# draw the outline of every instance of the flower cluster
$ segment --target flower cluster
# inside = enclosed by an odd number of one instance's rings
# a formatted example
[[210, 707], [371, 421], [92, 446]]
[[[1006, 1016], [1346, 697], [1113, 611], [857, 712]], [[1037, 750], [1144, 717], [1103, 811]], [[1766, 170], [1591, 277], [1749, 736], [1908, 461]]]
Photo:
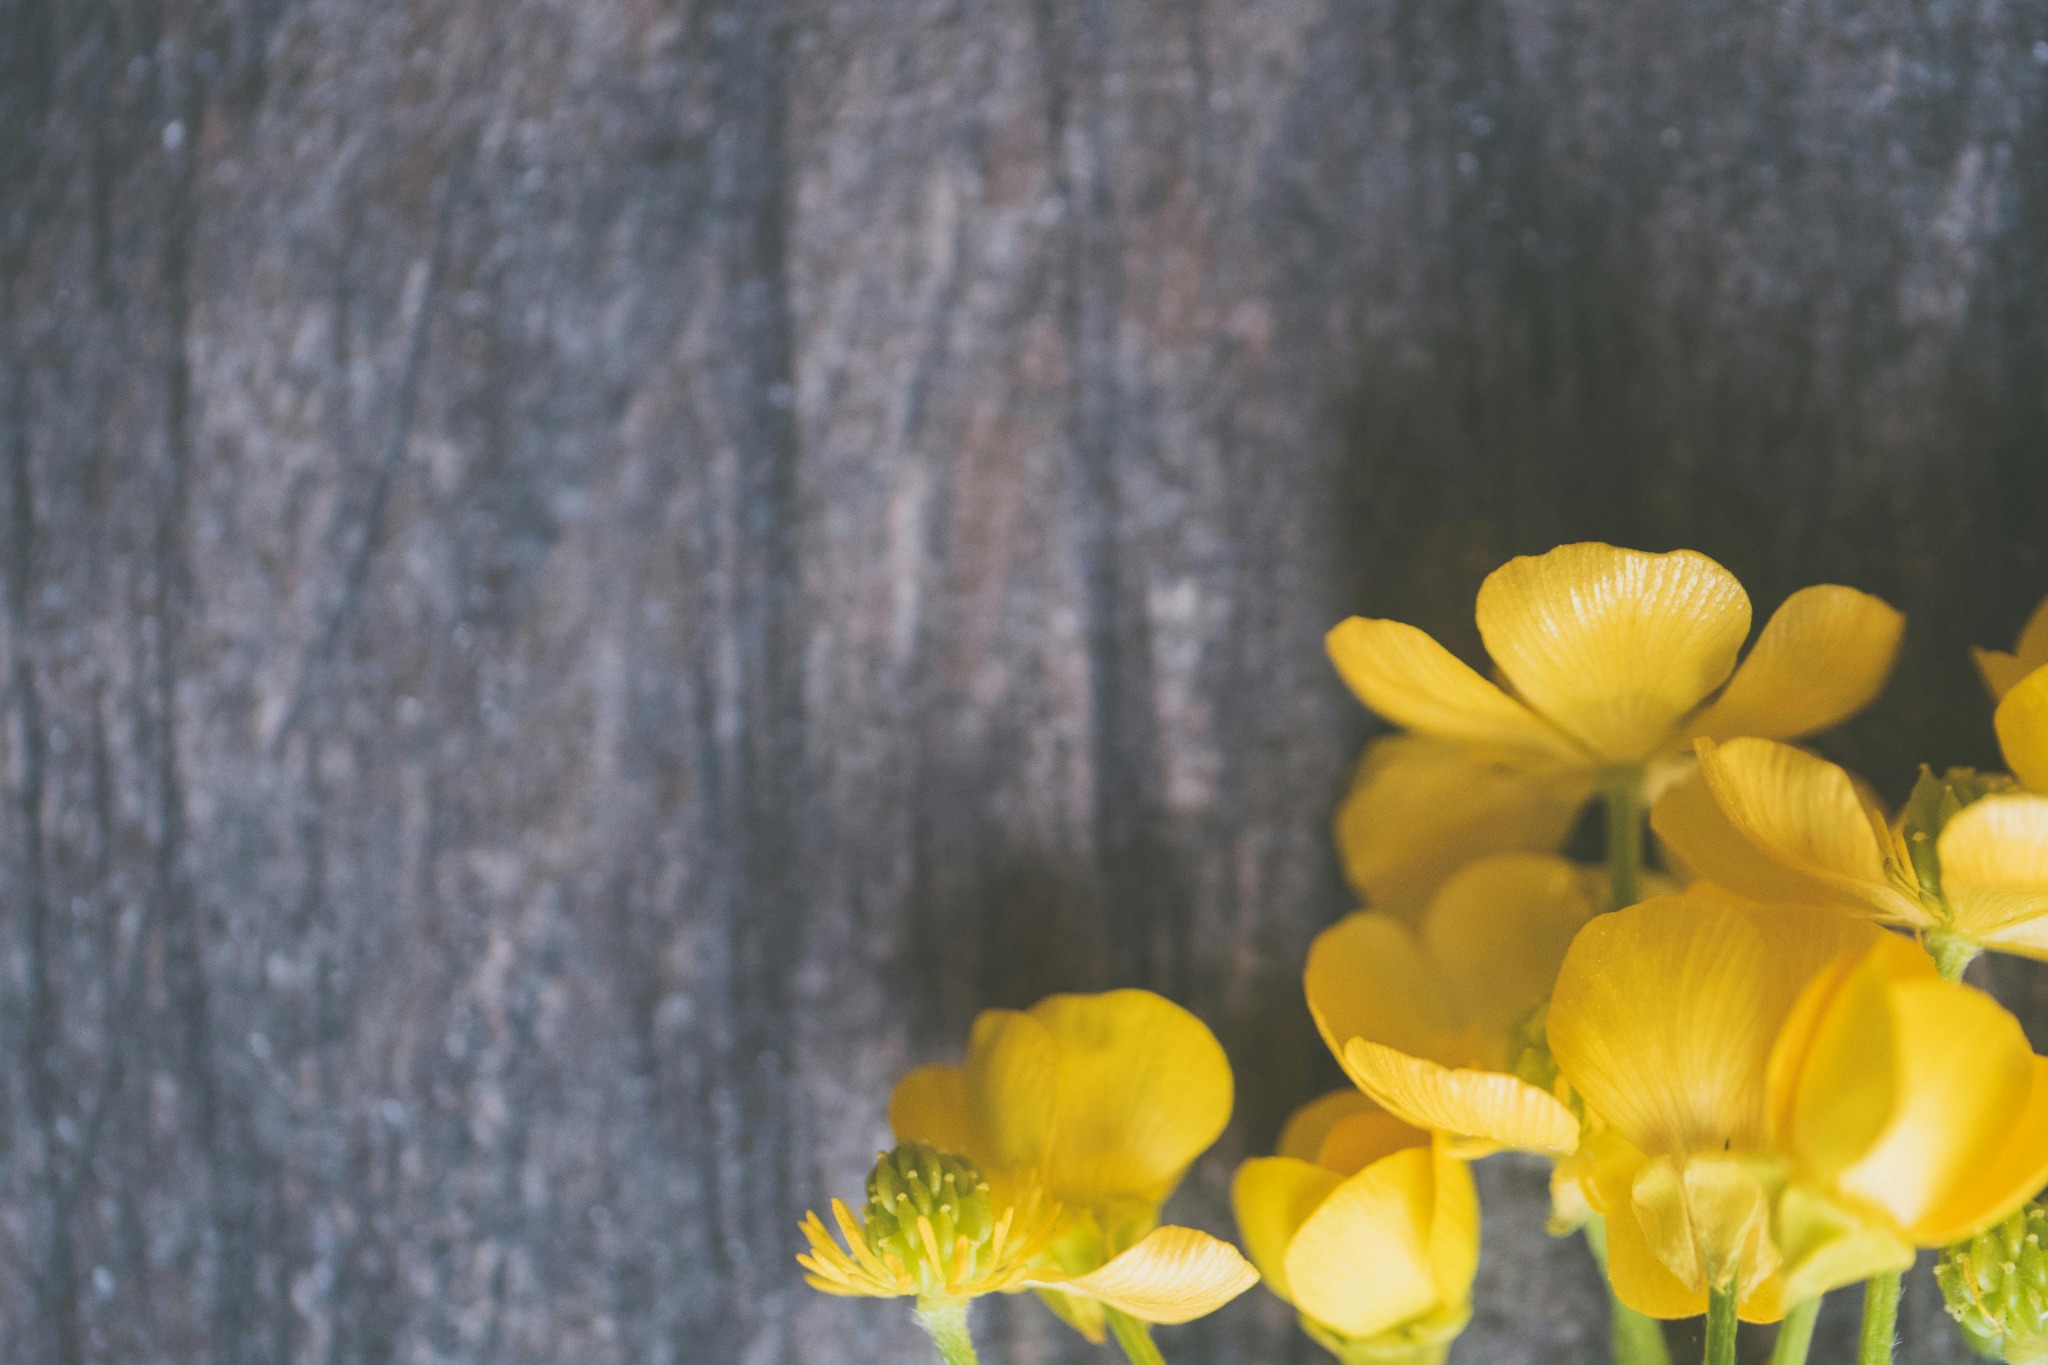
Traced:
[[[2048, 1065], [2001, 1004], [1960, 977], [1983, 950], [2048, 959], [2048, 602], [2009, 653], [1978, 652], [2008, 773], [1926, 770], [1896, 813], [1852, 774], [1793, 744], [1865, 708], [1890, 676], [1905, 621], [1880, 599], [1833, 584], [1798, 591], [1765, 623], [1745, 658], [1751, 603], [1736, 579], [1706, 556], [1577, 544], [1504, 564], [1481, 587], [1476, 617], [1495, 675], [1486, 677], [1408, 624], [1353, 618], [1330, 632], [1330, 658], [1361, 701], [1399, 729], [1369, 745], [1335, 821], [1339, 850], [1363, 906], [1316, 937], [1303, 972], [1307, 1011], [1352, 1088], [1307, 1102], [1285, 1126], [1273, 1155], [1243, 1162], [1230, 1193], [1249, 1262], [1208, 1234], [1158, 1224], [1163, 1202], [1230, 1117], [1231, 1069], [1211, 1032], [1182, 1008], [1142, 991], [1061, 997], [976, 1019], [964, 1065], [920, 1068], [899, 1083], [888, 1116], [901, 1145], [877, 1163], [863, 1220], [834, 1203], [843, 1246], [812, 1216], [804, 1265], [814, 1286], [838, 1294], [909, 1295], [947, 1361], [971, 1360], [964, 1305], [980, 1293], [1033, 1291], [1091, 1341], [1113, 1334], [1132, 1362], [1159, 1360], [1147, 1326], [1199, 1317], [1261, 1279], [1340, 1362], [1438, 1365], [1471, 1316], [1481, 1220], [1469, 1163], [1509, 1149], [1550, 1159], [1554, 1233], [1584, 1232], [1614, 1294], [1613, 1349], [1622, 1365], [1666, 1365], [1660, 1320], [1705, 1315], [1707, 1365], [1732, 1365], [1737, 1321], [1779, 1322], [1779, 1365], [1802, 1365], [1821, 1296], [1865, 1284], [1861, 1365], [1890, 1361], [1900, 1276], [1924, 1247], [1943, 1250], [1938, 1282], [1971, 1344], [2008, 1362], [2048, 1362], [2048, 1215], [2029, 1202], [2048, 1182]], [[1596, 796], [1605, 808], [1605, 857], [1581, 864], [1561, 853]], [[1647, 865], [1646, 823], [1664, 867]]]

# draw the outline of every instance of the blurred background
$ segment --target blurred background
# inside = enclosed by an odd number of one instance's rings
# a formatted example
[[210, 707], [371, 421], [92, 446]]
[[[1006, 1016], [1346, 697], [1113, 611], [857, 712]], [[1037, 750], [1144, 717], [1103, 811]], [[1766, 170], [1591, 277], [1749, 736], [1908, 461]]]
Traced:
[[[1920, 763], [1997, 763], [1968, 644], [2007, 646], [2048, 577], [2048, 4], [1864, 0], [1635, 6], [1579, 0], [0, 0], [0, 571], [5, 575], [0, 892], [0, 1361], [652, 1363], [924, 1361], [906, 1312], [808, 1292], [792, 1264], [802, 1209], [859, 1190], [899, 1071], [959, 1051], [973, 1011], [1064, 989], [1147, 984], [1205, 1016], [1239, 1068], [1237, 1119], [1168, 1211], [1227, 1233], [1227, 1172], [1335, 1079], [1298, 995], [1308, 939], [1351, 905], [1330, 847], [1328, 818], [1371, 722], [1324, 663], [1321, 633], [1352, 611], [1410, 619], [1473, 654], [1472, 592], [1503, 557], [1585, 537], [1716, 555], [1767, 610], [1815, 580], [1875, 590], [1912, 615], [1904, 664], [1883, 702], [1823, 747], [1898, 796]], [[1582, 1248], [1545, 1242], [1543, 1169], [1500, 1157], [1482, 1167], [1489, 1222], [1478, 1318], [1456, 1362], [1598, 1359], [1605, 1312]], [[1285, 1309], [1260, 1292], [1161, 1341], [1180, 1364], [1311, 1360]], [[1106, 1361], [1026, 1299], [982, 1310], [990, 1360]], [[1925, 1273], [1909, 1293], [1903, 1360], [1961, 1361]], [[2002, 960], [1984, 973], [2048, 1046], [2048, 970]], [[1825, 1323], [1821, 1359], [1845, 1350], [1846, 1302]]]

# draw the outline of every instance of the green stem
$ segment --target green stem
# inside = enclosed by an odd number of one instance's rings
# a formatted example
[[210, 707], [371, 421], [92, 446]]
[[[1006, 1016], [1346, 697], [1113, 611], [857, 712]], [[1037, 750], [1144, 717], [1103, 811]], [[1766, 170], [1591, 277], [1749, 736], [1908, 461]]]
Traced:
[[1894, 1271], [1873, 1276], [1867, 1281], [1857, 1360], [1859, 1365], [1890, 1365], [1893, 1355], [1895, 1333], [1901, 1289], [1901, 1273]]
[[1106, 1317], [1111, 1330], [1130, 1365], [1165, 1365], [1164, 1359], [1150, 1335], [1149, 1328], [1146, 1324], [1119, 1311], [1105, 1306]]
[[1710, 1286], [1704, 1357], [1704, 1365], [1734, 1365], [1736, 1358], [1737, 1328], [1737, 1299], [1735, 1286], [1731, 1283], [1724, 1288]]
[[1816, 1295], [1791, 1307], [1780, 1326], [1772, 1358], [1772, 1365], [1805, 1365], [1822, 1296]]
[[1937, 930], [1928, 933], [1925, 938], [1925, 947], [1934, 960], [1943, 979], [1952, 982], [1959, 981], [1980, 950], [1977, 944], [1965, 938]]
[[[1629, 1307], [1614, 1295], [1610, 1284], [1611, 1351], [1616, 1365], [1670, 1365], [1669, 1351], [1659, 1322]], [[1586, 1239], [1605, 1280], [1607, 1267], [1607, 1248], [1604, 1221], [1596, 1215], [1583, 1226]]]
[[1639, 901], [1644, 839], [1642, 799], [1643, 771], [1639, 765], [1612, 769], [1605, 773], [1603, 783], [1607, 821], [1607, 859], [1610, 881], [1610, 909], [1619, 910]]
[[945, 1365], [979, 1365], [967, 1323], [968, 1299], [925, 1296], [916, 1300], [915, 1319], [931, 1339]]

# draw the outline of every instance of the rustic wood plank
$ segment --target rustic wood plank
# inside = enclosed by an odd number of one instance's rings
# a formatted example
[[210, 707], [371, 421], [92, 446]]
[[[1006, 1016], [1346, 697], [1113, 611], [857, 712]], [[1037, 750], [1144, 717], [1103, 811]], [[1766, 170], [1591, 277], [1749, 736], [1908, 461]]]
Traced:
[[[1327, 844], [1327, 815], [1368, 724], [1321, 661], [1321, 631], [1353, 609], [1407, 617], [1471, 649], [1470, 593], [1500, 557], [1575, 537], [1698, 546], [1730, 564], [1764, 605], [1830, 577], [1883, 593], [1913, 614], [1908, 660], [1884, 702], [1825, 746], [1896, 791], [1917, 764], [1996, 759], [1965, 646], [2005, 642], [2048, 578], [2048, 6], [1459, 3], [506, 0], [7, 0], [0, 4], [0, 455], [5, 461], [6, 802], [0, 804], [6, 1082], [0, 1089], [0, 1357], [41, 1361], [680, 1361], [921, 1359], [902, 1315], [809, 1295], [789, 1262], [801, 1208], [857, 1186], [898, 1070], [957, 1049], [973, 1011], [1062, 989], [1148, 983], [1208, 1017], [1240, 1067], [1239, 1117], [1174, 1213], [1225, 1230], [1227, 1170], [1333, 1073], [1297, 1000], [1307, 940], [1348, 905]], [[1482, 1310], [1460, 1360], [1582, 1359], [1599, 1337], [1597, 1284], [1574, 1251], [1544, 1242], [1539, 1168], [1490, 1164]], [[1310, 1360], [1279, 1305], [1255, 1297], [1171, 1338], [1175, 1360]], [[988, 1312], [992, 1357], [1096, 1359], [1032, 1304]], [[2048, 1042], [2048, 979], [2003, 962], [1986, 973]], [[1962, 1359], [1926, 1293], [1908, 1300], [1912, 1360]]]

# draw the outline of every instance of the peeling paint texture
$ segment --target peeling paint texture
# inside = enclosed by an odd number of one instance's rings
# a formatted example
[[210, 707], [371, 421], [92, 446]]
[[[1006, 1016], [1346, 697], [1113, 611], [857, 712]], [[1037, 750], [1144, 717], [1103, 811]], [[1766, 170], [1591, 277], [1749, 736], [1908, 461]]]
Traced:
[[[859, 1189], [895, 1074], [958, 1050], [974, 1011], [1059, 990], [1148, 984], [1211, 1020], [1239, 1068], [1238, 1116], [1169, 1212], [1226, 1233], [1229, 1168], [1271, 1142], [1288, 1107], [1337, 1080], [1300, 1003], [1298, 969], [1311, 935], [1347, 909], [1327, 820], [1370, 722], [1322, 660], [1321, 632], [1353, 610], [1418, 621], [1469, 653], [1478, 578], [1504, 556], [1588, 536], [1716, 554], [1770, 607], [1806, 582], [1850, 581], [1912, 613], [1907, 663], [1881, 705], [1821, 747], [1896, 792], [1919, 763], [1997, 762], [1967, 644], [2006, 644], [2048, 578], [2048, 4], [1893, 0], [1637, 5], [1578, 0], [0, 0], [0, 1363], [705, 1365], [928, 1359], [904, 1312], [809, 1293], [792, 1263], [803, 1208]], [[1543, 1169], [1505, 1157], [1482, 1168], [1489, 1229], [1466, 1365], [1598, 1359], [1605, 1311], [1582, 1249], [1543, 1237]], [[1314, 1359], [1278, 1303], [1259, 1293], [1161, 1340], [1181, 1365]], [[989, 1360], [1106, 1360], [1021, 1298], [978, 1310]], [[1925, 1276], [1908, 1292], [1905, 1359], [1962, 1362]], [[2048, 1044], [2048, 972], [2003, 961], [1980, 970]], [[1820, 1359], [1846, 1356], [1848, 1294], [1825, 1315]]]

